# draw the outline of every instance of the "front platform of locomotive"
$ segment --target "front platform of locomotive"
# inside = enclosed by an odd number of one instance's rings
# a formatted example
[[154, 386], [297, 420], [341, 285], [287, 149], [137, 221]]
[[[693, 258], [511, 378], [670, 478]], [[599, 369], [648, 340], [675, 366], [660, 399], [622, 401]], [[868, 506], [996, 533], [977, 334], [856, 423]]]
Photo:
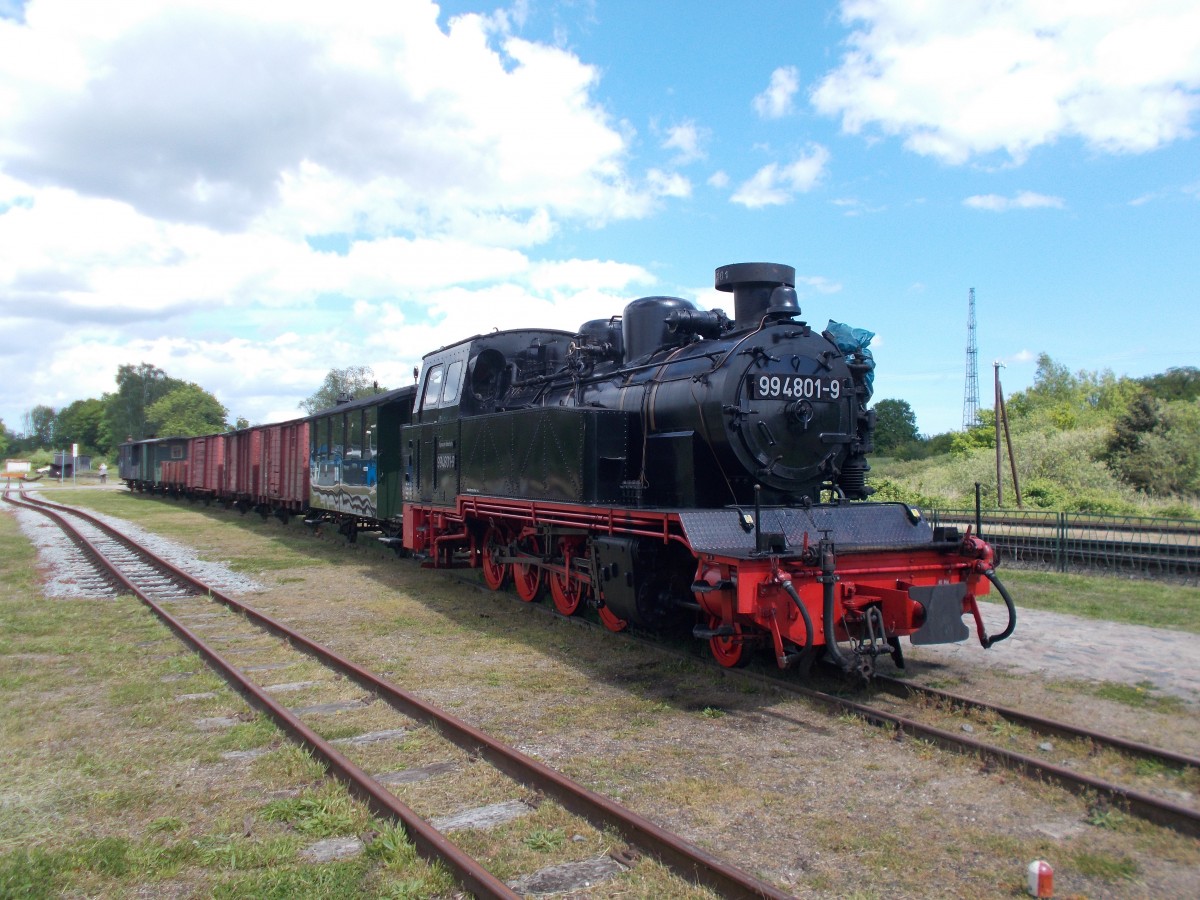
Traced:
[[[692, 592], [703, 613], [695, 636], [708, 639], [716, 660], [730, 667], [744, 664], [755, 646], [770, 646], [780, 667], [805, 666], [824, 652], [845, 671], [869, 677], [879, 655], [889, 655], [902, 667], [901, 637], [915, 644], [958, 642], [971, 634], [963, 617], [971, 615], [984, 648], [1007, 637], [1016, 625], [1013, 603], [993, 572], [993, 549], [975, 536], [933, 526], [917, 511], [902, 504], [861, 502], [872, 492], [865, 483], [875, 415], [868, 408], [872, 362], [864, 347], [841, 341], [831, 328], [819, 333], [799, 320], [792, 267], [748, 262], [716, 270], [716, 287], [734, 293], [735, 321], [709, 383], [706, 431], [719, 464], [713, 477], [723, 482], [734, 502], [722, 507], [679, 511], [679, 520], [699, 564]], [[987, 636], [977, 602], [996, 583], [1009, 611], [1009, 625], [999, 636]]]

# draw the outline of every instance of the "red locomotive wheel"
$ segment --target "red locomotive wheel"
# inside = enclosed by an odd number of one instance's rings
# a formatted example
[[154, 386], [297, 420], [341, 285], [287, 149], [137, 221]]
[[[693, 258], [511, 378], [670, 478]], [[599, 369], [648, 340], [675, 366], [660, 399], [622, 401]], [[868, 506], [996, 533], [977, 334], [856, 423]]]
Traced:
[[[552, 600], [557, 611], [564, 616], [572, 616], [578, 612], [586, 591], [586, 586], [583, 582], [569, 572], [564, 574], [550, 573], [548, 578]], [[570, 568], [572, 556], [576, 554], [581, 542], [564, 539], [559, 541], [565, 566]]]
[[599, 606], [598, 613], [602, 624], [611, 631], [618, 632], [625, 630], [628, 626], [628, 622], [610, 611], [607, 606]]
[[[726, 636], [715, 636], [709, 639], [709, 645], [714, 658], [720, 666], [730, 668], [738, 668], [746, 666], [750, 662], [751, 654], [743, 638], [743, 629], [737, 623], [733, 627], [735, 634]], [[709, 628], [715, 630], [722, 625], [721, 619], [714, 617], [709, 617]]]
[[538, 598], [542, 585], [542, 571], [540, 567], [530, 564], [513, 563], [513, 578], [515, 590], [520, 599], [526, 602], [531, 602]]
[[553, 572], [549, 577], [550, 591], [555, 608], [561, 614], [565, 616], [572, 616], [579, 610], [584, 594], [584, 584], [576, 578]]
[[[543, 585], [543, 571], [540, 566], [535, 564], [513, 563], [512, 568], [513, 579], [516, 592], [520, 599], [526, 602], [531, 602], [537, 599]], [[529, 553], [536, 554], [540, 552], [537, 539], [531, 538], [524, 542], [523, 550]]]
[[501, 590], [506, 586], [511, 573], [510, 567], [507, 563], [499, 562], [495, 557], [502, 555], [504, 550], [503, 532], [495, 525], [489, 527], [482, 542], [481, 567], [485, 583], [493, 591]]

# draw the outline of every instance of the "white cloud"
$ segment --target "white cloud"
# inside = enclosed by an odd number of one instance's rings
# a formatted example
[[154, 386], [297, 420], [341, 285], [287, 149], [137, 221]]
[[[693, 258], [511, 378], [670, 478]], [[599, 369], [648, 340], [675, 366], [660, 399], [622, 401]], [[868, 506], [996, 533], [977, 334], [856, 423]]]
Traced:
[[772, 73], [768, 87], [753, 99], [753, 107], [760, 117], [768, 119], [782, 118], [793, 111], [793, 99], [799, 88], [799, 72], [794, 66], [778, 67]]
[[827, 295], [841, 292], [844, 286], [839, 282], [831, 280], [824, 276], [805, 276], [799, 275], [796, 277], [797, 287], [806, 286], [810, 288], [817, 293]]
[[691, 195], [692, 187], [690, 180], [678, 173], [668, 172], [657, 169], [650, 169], [647, 174], [647, 182], [649, 190], [656, 196], [665, 197], [685, 198]]
[[870, 213], [875, 213], [883, 211], [887, 208], [882, 205], [871, 205], [857, 198], [838, 198], [831, 201], [833, 205], [841, 209], [846, 217], [855, 217]]
[[970, 196], [963, 201], [964, 205], [970, 208], [998, 212], [1002, 212], [1014, 209], [1025, 209], [1048, 208], [1061, 209], [1065, 207], [1065, 202], [1062, 198], [1040, 194], [1029, 191], [1022, 191], [1011, 198], [993, 194]]
[[810, 145], [807, 152], [788, 165], [770, 164], [762, 168], [732, 194], [731, 201], [753, 209], [771, 205], [780, 205], [790, 202], [794, 194], [806, 192], [812, 189], [823, 175], [830, 158], [829, 150], [819, 145]]
[[[527, 11], [522, 3], [496, 14], [458, 16], [443, 30], [430, 0], [349, 0], [339, 5], [231, 0], [127, 0], [117, 5], [68, 0], [35, 0], [22, 19], [0, 18], [0, 381], [9, 386], [0, 414], [11, 427], [19, 423], [18, 404], [56, 406], [111, 391], [118, 364], [146, 361], [212, 389], [233, 414], [260, 421], [291, 415], [331, 367], [370, 363], [385, 384], [402, 385], [423, 351], [494, 326], [549, 324], [573, 330], [586, 319], [620, 312], [629, 284], [650, 279], [639, 268], [601, 261], [532, 262], [528, 251], [561, 231], [650, 214], [661, 197], [687, 197], [692, 183], [676, 172], [630, 172], [628, 151], [637, 134], [594, 99], [600, 74], [569, 51], [513, 35]], [[667, 135], [667, 148], [698, 158], [707, 133], [687, 121]], [[264, 369], [273, 372], [270, 386], [257, 384]]]
[[705, 153], [701, 145], [710, 137], [710, 132], [697, 126], [693, 121], [686, 121], [668, 128], [667, 137], [660, 145], [665, 149], [676, 151], [676, 155], [672, 160], [673, 165], [684, 165], [705, 157]]
[[336, 209], [371, 229], [408, 228], [462, 209], [512, 216], [517, 209], [545, 208], [557, 217], [597, 220], [638, 213], [646, 208], [622, 170], [626, 139], [591, 96], [598, 72], [566, 51], [513, 37], [504, 30], [507, 17], [459, 16], [442, 32], [432, 2], [391, 3], [350, 0], [336, 10], [315, 4], [243, 3], [238, 0], [130, 0], [117, 8], [59, 0], [44, 0], [30, 8], [27, 24], [0, 20], [0, 156], [6, 172], [35, 186], [53, 183], [83, 194], [125, 201], [145, 214], [233, 231], [269, 216], [271, 225]]
[[916, 4], [903, 0], [844, 0], [842, 19], [855, 27], [840, 65], [822, 80], [811, 96], [820, 112], [841, 117], [843, 129], [851, 134], [877, 128], [886, 135], [902, 136], [908, 149], [954, 163], [1000, 150], [1020, 162], [1035, 148], [1063, 138], [1078, 138], [1100, 152], [1141, 153], [1190, 136], [1200, 99], [1200, 6], [1190, 0], [1145, 0], [1141, 3], [1021, 0], [999, 3], [932, 0]]

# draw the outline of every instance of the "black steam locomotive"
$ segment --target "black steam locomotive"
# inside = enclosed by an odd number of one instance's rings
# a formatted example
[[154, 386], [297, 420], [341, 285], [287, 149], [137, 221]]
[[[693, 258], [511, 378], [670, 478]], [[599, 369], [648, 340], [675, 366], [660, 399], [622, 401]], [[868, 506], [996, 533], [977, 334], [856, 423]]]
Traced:
[[400, 430], [405, 477], [402, 545], [439, 566], [464, 562], [481, 567], [487, 584], [498, 589], [511, 577], [521, 598], [533, 600], [547, 581], [559, 611], [573, 614], [585, 600], [596, 606], [603, 622], [617, 631], [631, 622], [656, 629], [687, 621], [724, 665], [742, 665], [758, 645], [771, 646], [781, 667], [809, 661], [822, 645], [843, 666], [868, 673], [880, 651], [900, 659], [900, 635], [924, 644], [965, 638], [964, 613], [973, 613], [984, 645], [1007, 636], [987, 638], [975, 602], [992, 576], [990, 547], [975, 538], [933, 531], [917, 512], [899, 504], [853, 504], [864, 498], [875, 413], [867, 409], [874, 364], [861, 333], [834, 324], [820, 333], [801, 320], [791, 266], [748, 262], [716, 270], [716, 288], [733, 294], [734, 317], [672, 297], [644, 297], [629, 304], [620, 318], [590, 320], [576, 333], [521, 329], [474, 337], [425, 356], [410, 424]]

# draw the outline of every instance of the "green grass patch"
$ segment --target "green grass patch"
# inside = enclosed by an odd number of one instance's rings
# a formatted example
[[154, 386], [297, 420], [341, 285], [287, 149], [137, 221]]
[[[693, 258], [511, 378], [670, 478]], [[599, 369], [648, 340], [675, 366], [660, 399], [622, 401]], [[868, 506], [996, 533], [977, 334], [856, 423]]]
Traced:
[[260, 713], [254, 720], [234, 725], [216, 738], [216, 745], [221, 751], [254, 749], [265, 746], [281, 737], [281, 733], [271, 720]]
[[172, 876], [183, 866], [197, 861], [196, 847], [190, 842], [183, 841], [164, 844], [153, 841], [133, 842], [123, 837], [110, 836], [77, 841], [53, 848], [41, 847], [20, 848], [0, 856], [0, 896], [7, 898], [36, 898], [61, 896], [66, 893], [95, 894], [109, 892], [95, 890], [100, 885], [123, 879], [145, 881]]
[[285, 798], [268, 803], [259, 814], [265, 821], [285, 823], [296, 832], [311, 837], [325, 837], [354, 834], [366, 829], [367, 819], [362, 807], [354, 803], [341, 785], [325, 782], [318, 789], [306, 791], [298, 797]]
[[1135, 861], [1123, 855], [1112, 855], [1105, 853], [1079, 852], [1073, 856], [1072, 863], [1080, 874], [1110, 882], [1135, 879], [1139, 872], [1139, 867]]
[[1090, 618], [1200, 633], [1200, 617], [1195, 613], [1200, 607], [1200, 587], [1119, 578], [1000, 569], [998, 574], [1018, 606], [1064, 613]]
[[1183, 701], [1173, 696], [1158, 695], [1156, 686], [1151, 682], [1144, 681], [1134, 685], [1112, 682], [1104, 682], [1096, 686], [1093, 691], [1095, 696], [1135, 708], [1152, 710], [1162, 712], [1182, 712], [1185, 708]]
[[1132, 685], [1126, 683], [1105, 681], [1100, 682], [1084, 681], [1072, 679], [1061, 679], [1047, 682], [1047, 688], [1052, 691], [1086, 694], [1137, 709], [1170, 714], [1178, 714], [1186, 712], [1186, 704], [1177, 697], [1158, 693], [1158, 687], [1149, 682], [1145, 681]]
[[526, 836], [523, 842], [529, 849], [541, 852], [553, 852], [562, 848], [566, 841], [566, 833], [560, 828], [551, 828], [537, 827]]

